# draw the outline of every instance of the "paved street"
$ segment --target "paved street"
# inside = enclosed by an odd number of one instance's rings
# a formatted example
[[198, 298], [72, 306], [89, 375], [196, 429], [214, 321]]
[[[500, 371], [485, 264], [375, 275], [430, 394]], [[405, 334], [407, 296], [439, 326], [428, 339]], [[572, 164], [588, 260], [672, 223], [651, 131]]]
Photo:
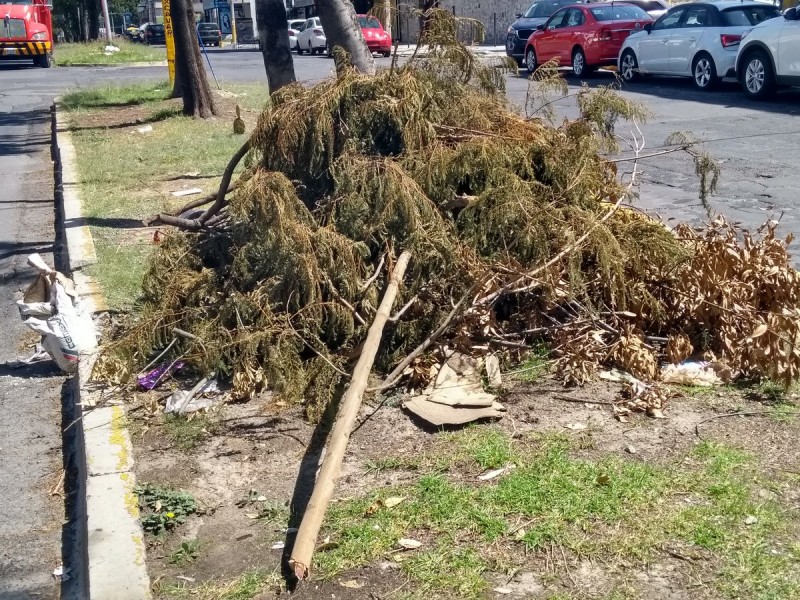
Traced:
[[[712, 209], [754, 228], [771, 216], [782, 218], [783, 232], [800, 233], [800, 210], [793, 184], [797, 181], [797, 158], [800, 154], [800, 90], [782, 92], [776, 101], [756, 104], [745, 99], [734, 83], [712, 93], [696, 92], [688, 81], [656, 79], [630, 86], [625, 92], [632, 99], [644, 102], [655, 116], [641, 128], [647, 143], [645, 153], [657, 150], [673, 131], [691, 131], [722, 166], [719, 194], [709, 199]], [[121, 84], [125, 82], [166, 79], [166, 68], [60, 68], [49, 70], [0, 65], [0, 325], [6, 333], [0, 352], [0, 363], [24, 353], [27, 337], [12, 302], [30, 279], [24, 256], [37, 250], [50, 260], [53, 244], [52, 168], [49, 159], [49, 105], [58, 93], [103, 82]], [[14, 371], [0, 365], [0, 600], [53, 597], [58, 591], [49, 574], [60, 562], [60, 531], [63, 512], [60, 499], [47, 493], [57, 482], [61, 466], [59, 393], [64, 379], [50, 367]], [[705, 213], [697, 194], [698, 184], [692, 161], [687, 156], [672, 154], [644, 160], [639, 204], [667, 219], [680, 219], [700, 223]], [[256, 52], [216, 52], [208, 52], [219, 82], [266, 81], [260, 54]], [[317, 81], [333, 73], [333, 62], [323, 57], [294, 57], [298, 76], [305, 82]], [[528, 82], [522, 74], [508, 78], [508, 98], [524, 107]], [[574, 97], [556, 102], [560, 115], [576, 115]], [[589, 82], [593, 85], [612, 82], [612, 76], [601, 73]], [[568, 78], [571, 94], [580, 89], [578, 81]], [[381, 65], [389, 65], [389, 59], [378, 59]]]

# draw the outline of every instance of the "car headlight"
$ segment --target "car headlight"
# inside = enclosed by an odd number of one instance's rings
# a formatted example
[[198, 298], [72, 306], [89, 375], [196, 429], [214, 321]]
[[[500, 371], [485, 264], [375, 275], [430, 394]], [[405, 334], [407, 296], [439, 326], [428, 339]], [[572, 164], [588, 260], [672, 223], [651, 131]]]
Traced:
[[511, 34], [516, 32], [515, 31], [513, 27], [509, 26], [507, 30], [507, 34]]
[[49, 35], [45, 32], [39, 32], [34, 34], [33, 33], [32, 40], [47, 40]]

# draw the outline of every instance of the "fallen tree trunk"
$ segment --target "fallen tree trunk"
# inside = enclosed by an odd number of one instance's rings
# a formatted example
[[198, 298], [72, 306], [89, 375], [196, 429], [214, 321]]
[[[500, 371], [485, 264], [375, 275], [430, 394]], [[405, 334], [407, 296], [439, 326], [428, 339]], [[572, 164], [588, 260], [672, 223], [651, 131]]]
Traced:
[[289, 564], [299, 580], [305, 579], [309, 573], [318, 534], [334, 491], [348, 442], [362, 402], [362, 398], [367, 386], [367, 381], [379, 347], [384, 327], [390, 315], [398, 289], [411, 256], [410, 252], [404, 251], [399, 258], [373, 322], [369, 329], [359, 360], [354, 370], [350, 385], [342, 400], [329, 441], [327, 451], [320, 470], [308, 505], [299, 527]]

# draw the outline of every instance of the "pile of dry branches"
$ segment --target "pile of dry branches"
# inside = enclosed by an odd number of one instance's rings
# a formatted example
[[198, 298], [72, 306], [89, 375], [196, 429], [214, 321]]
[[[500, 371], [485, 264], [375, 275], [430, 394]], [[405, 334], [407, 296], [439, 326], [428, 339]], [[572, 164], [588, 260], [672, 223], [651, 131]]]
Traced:
[[305, 400], [314, 418], [347, 379], [396, 259], [405, 250], [412, 255], [395, 313], [386, 330], [375, 368], [386, 375], [383, 390], [410, 374], [424, 372], [426, 357], [441, 342], [466, 353], [523, 352], [533, 341], [548, 339], [558, 357], [555, 369], [567, 383], [586, 381], [601, 364], [615, 364], [646, 380], [657, 380], [664, 351], [673, 361], [706, 352], [749, 375], [771, 377], [787, 383], [797, 378], [800, 358], [794, 344], [798, 334], [798, 278], [771, 224], [756, 239], [718, 219], [700, 233], [682, 225], [675, 232], [622, 204], [629, 188], [619, 182], [616, 166], [600, 155], [612, 143], [615, 118], [640, 119], [644, 112], [605, 88], [579, 91], [582, 117], [556, 126], [521, 116], [504, 100], [502, 71], [478, 63], [456, 42], [421, 59], [367, 77], [340, 63], [338, 77], [309, 88], [294, 85], [275, 93], [242, 155], [249, 149], [247, 168], [227, 200], [228, 181], [212, 209], [188, 221], [193, 231], [173, 233], [154, 254], [144, 281], [141, 310], [107, 350], [98, 371], [103, 376], [123, 381], [170, 341], [175, 326], [194, 335], [173, 347], [199, 372], [228, 376], [242, 398], [268, 387], [291, 401]]

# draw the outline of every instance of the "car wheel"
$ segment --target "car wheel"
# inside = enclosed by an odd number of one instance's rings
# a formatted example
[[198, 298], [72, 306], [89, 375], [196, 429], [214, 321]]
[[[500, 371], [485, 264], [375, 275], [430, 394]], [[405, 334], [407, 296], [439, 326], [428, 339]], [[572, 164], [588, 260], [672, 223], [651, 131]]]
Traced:
[[525, 58], [525, 66], [529, 74], [533, 74], [536, 70], [537, 66], [537, 62], [535, 50], [531, 45], [526, 49]]
[[750, 98], [757, 99], [763, 99], [769, 96], [774, 92], [775, 86], [774, 77], [771, 64], [764, 52], [758, 50], [748, 54], [743, 63], [744, 67], [741, 81], [745, 92]]
[[383, 56], [384, 57], [389, 57], [391, 56], [391, 52], [389, 51], [385, 51], [381, 53]]
[[298, 42], [296, 49], [296, 51], [298, 55], [302, 55], [303, 53], [302, 47], [301, 47], [299, 43]]
[[638, 80], [640, 77], [638, 66], [638, 62], [634, 53], [632, 50], [626, 50], [623, 55], [620, 61], [619, 71], [624, 82], [632, 82]]
[[718, 84], [719, 80], [714, 62], [710, 55], [704, 53], [698, 55], [694, 60], [692, 70], [694, 85], [701, 90], [711, 90]]
[[572, 58], [572, 69], [575, 76], [579, 78], [586, 76], [591, 72], [591, 69], [587, 67], [585, 53], [581, 48], [577, 48], [573, 51]]
[[317, 53], [316, 52], [310, 40], [309, 43], [308, 49], [309, 55], [313, 55]]
[[36, 58], [35, 64], [42, 68], [50, 68], [53, 64], [53, 57], [52, 53], [46, 53], [46, 54], [38, 56]]

